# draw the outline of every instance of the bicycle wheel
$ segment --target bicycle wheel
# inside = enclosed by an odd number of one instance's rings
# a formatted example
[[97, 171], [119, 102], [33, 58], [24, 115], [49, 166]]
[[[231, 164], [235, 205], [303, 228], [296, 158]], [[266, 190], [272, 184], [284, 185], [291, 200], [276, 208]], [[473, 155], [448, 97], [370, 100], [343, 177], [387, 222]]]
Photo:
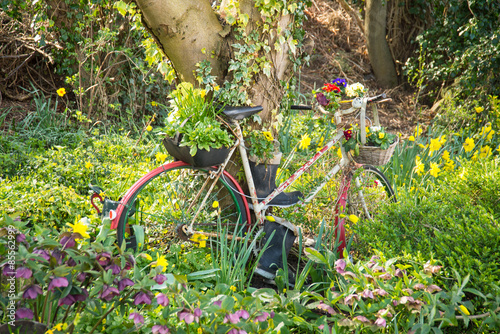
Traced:
[[351, 186], [352, 188], [348, 200], [348, 205], [349, 213], [356, 215], [361, 219], [371, 219], [383, 210], [384, 206], [389, 203], [396, 203], [396, 196], [388, 180], [382, 172], [375, 167], [370, 165], [363, 165], [363, 170], [356, 172]]
[[215, 179], [217, 168], [212, 167], [204, 168], [197, 168], [180, 161], [176, 161], [159, 167], [145, 175], [130, 188], [121, 201], [117, 211], [116, 224], [118, 239], [119, 246], [125, 241], [128, 248], [136, 248], [132, 225], [138, 225], [143, 229], [149, 243], [154, 243], [164, 238], [166, 234], [182, 224], [189, 225], [194, 221], [193, 229], [205, 232], [217, 232], [218, 222], [227, 228], [229, 234], [237, 234], [245, 230], [250, 221], [248, 205], [245, 198], [240, 195], [241, 189], [232, 176], [225, 172], [220, 178]]

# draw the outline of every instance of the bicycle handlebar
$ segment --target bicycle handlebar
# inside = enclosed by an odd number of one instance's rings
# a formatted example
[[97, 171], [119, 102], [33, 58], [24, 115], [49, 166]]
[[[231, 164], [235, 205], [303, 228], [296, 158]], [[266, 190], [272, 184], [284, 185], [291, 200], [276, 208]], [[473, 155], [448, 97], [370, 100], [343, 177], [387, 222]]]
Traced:
[[312, 110], [312, 106], [308, 105], [292, 105], [291, 108], [293, 110]]

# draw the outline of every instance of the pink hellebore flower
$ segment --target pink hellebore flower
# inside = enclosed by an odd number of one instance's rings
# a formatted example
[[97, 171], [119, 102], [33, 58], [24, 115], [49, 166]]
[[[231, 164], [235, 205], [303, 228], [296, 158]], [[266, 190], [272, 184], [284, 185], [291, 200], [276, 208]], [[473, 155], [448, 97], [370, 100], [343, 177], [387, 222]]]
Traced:
[[17, 268], [16, 273], [16, 278], [23, 278], [27, 279], [31, 278], [32, 274], [32, 270], [28, 269], [30, 268], [23, 267], [19, 267], [21, 268]]
[[150, 305], [151, 303], [151, 299], [149, 295], [146, 293], [141, 291], [137, 293], [134, 298], [134, 305], [146, 304]]
[[32, 310], [28, 308], [21, 308], [16, 311], [15, 316], [16, 319], [33, 319], [34, 315]]
[[124, 278], [118, 282], [118, 289], [119, 291], [123, 291], [127, 286], [133, 286], [134, 284], [134, 283], [131, 279], [127, 278]]
[[319, 305], [316, 307], [319, 309], [326, 311], [331, 315], [337, 314], [336, 313], [332, 306], [326, 304], [322, 301], [320, 301]]
[[129, 319], [133, 319], [135, 325], [144, 323], [144, 317], [140, 314], [136, 312], [134, 312], [129, 315]]
[[335, 268], [338, 273], [341, 274], [345, 273], [346, 263], [344, 259], [340, 259], [335, 262]]
[[385, 328], [387, 326], [386, 321], [384, 318], [379, 317], [379, 319], [378, 317], [374, 324], [379, 327], [383, 327]]
[[69, 283], [67, 279], [64, 277], [57, 277], [50, 282], [48, 286], [48, 290], [51, 291], [55, 288], [67, 287]]
[[42, 290], [40, 286], [38, 285], [31, 285], [25, 290], [23, 294], [23, 298], [28, 299], [36, 299], [39, 294], [42, 294]]
[[160, 285], [164, 283], [167, 279], [167, 277], [165, 275], [161, 274], [157, 274], [154, 278], [155, 282]]
[[169, 332], [169, 328], [165, 325], [154, 325], [152, 328], [152, 333], [155, 334], [168, 334]]
[[158, 304], [165, 307], [169, 305], [169, 300], [167, 296], [162, 293], [159, 293], [156, 297]]
[[76, 301], [75, 297], [72, 295], [67, 295], [66, 297], [59, 299], [58, 304], [58, 306], [65, 305], [73, 305]]
[[365, 289], [362, 293], [362, 297], [367, 298], [374, 299], [374, 295], [372, 291], [368, 289]]

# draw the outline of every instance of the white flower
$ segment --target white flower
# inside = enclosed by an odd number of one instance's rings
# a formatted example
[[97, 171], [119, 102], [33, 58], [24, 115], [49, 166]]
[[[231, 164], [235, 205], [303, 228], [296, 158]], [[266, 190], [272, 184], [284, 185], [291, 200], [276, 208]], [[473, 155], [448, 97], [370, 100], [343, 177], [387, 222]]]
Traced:
[[363, 95], [365, 90], [365, 87], [360, 83], [353, 83], [355, 84], [348, 85], [345, 90], [347, 96], [352, 97], [358, 97]]
[[371, 126], [370, 128], [370, 132], [374, 132], [382, 130], [381, 129], [381, 127], [379, 126]]

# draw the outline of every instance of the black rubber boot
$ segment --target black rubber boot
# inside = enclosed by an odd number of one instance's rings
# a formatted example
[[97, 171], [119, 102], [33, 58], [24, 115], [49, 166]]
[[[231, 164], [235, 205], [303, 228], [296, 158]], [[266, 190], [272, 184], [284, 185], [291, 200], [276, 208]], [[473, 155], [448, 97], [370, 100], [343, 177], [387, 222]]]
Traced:
[[[280, 164], [261, 163], [257, 165], [254, 161], [249, 161], [250, 168], [252, 173], [258, 199], [261, 201], [264, 199], [276, 189], [276, 174]], [[283, 192], [277, 195], [267, 206], [286, 207], [291, 206], [299, 202], [299, 198], [304, 196], [300, 191], [295, 191], [291, 192]]]
[[[287, 227], [277, 223], [266, 220], [264, 223], [264, 229], [265, 235], [262, 242], [264, 246], [274, 231], [272, 238], [260, 259], [255, 272], [261, 276], [269, 279], [273, 279], [276, 277], [276, 273], [280, 268], [283, 269], [283, 242], [285, 245], [285, 254], [287, 257], [291, 249], [296, 238], [292, 230], [288, 229]], [[289, 275], [289, 284], [293, 286], [295, 283], [294, 275]]]

